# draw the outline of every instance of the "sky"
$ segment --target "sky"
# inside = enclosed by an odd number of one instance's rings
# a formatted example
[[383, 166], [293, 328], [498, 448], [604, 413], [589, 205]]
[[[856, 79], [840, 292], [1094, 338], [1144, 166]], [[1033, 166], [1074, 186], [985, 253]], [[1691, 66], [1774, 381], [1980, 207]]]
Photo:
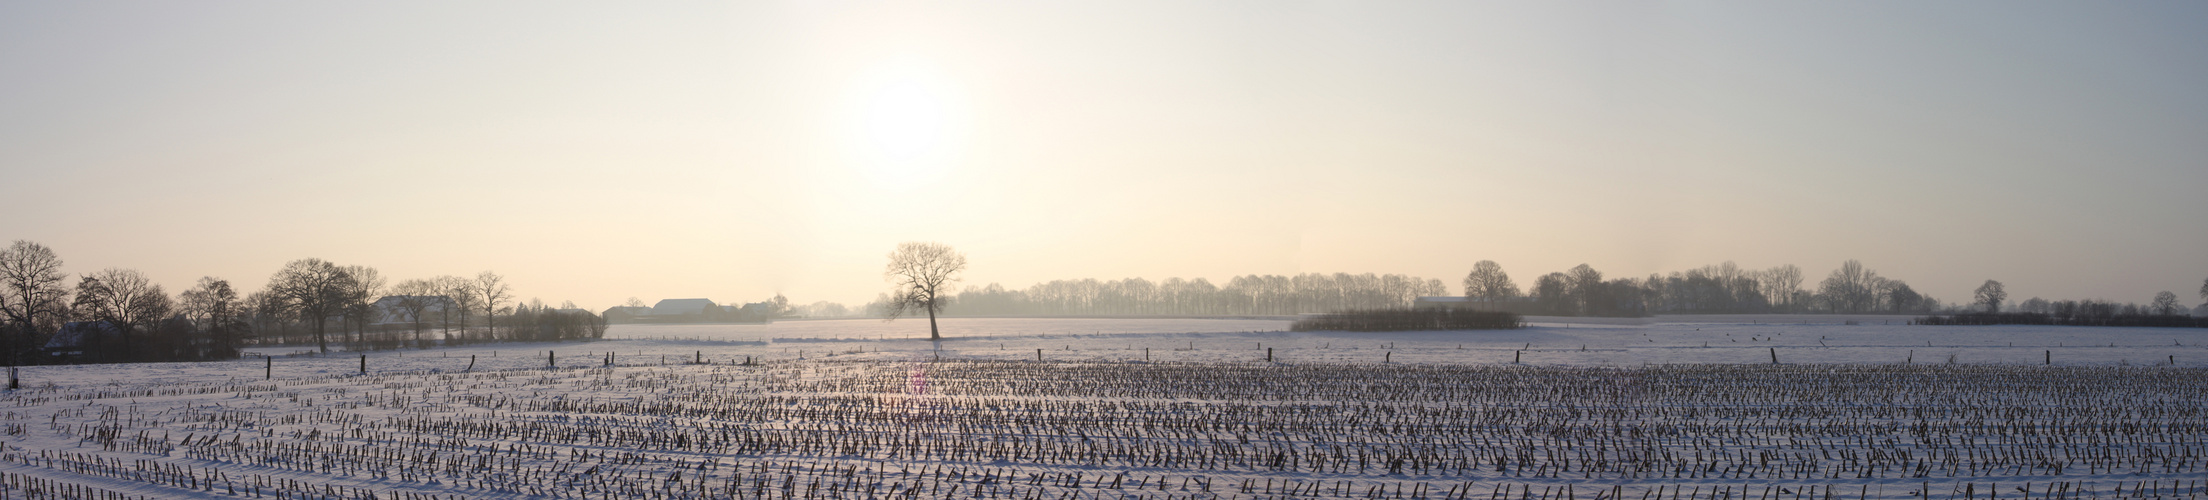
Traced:
[[1731, 260], [1749, 269], [1796, 263], [1812, 285], [1848, 258], [1946, 302], [1963, 301], [1985, 279], [2003, 280], [2012, 296], [2145, 302], [2164, 289], [2190, 299], [2208, 273], [2208, 3], [2197, 2], [726, 2], [212, 2], [0, 2], [0, 240], [33, 240], [57, 250], [71, 273], [131, 267], [177, 292], [206, 275], [258, 290], [285, 261], [310, 257], [375, 267], [393, 280], [491, 271], [507, 276], [520, 296], [602, 309], [631, 297], [866, 302], [888, 287], [881, 269], [899, 241], [941, 241], [969, 256], [965, 284], [1019, 287], [1054, 279], [1183, 278], [1314, 272], [1401, 273], [1458, 283], [1477, 260], [1496, 260], [1521, 283], [1584, 263], [1615, 277], [1667, 273]]

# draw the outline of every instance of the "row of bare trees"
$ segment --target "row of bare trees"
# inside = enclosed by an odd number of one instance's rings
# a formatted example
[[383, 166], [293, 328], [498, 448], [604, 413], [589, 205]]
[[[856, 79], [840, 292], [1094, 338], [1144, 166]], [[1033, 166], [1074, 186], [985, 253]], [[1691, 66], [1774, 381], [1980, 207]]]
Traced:
[[1830, 313], [1923, 312], [1940, 309], [1940, 302], [1917, 292], [1903, 281], [1883, 277], [1851, 259], [1818, 284], [1816, 291], [1802, 289], [1804, 278], [1801, 268], [1790, 264], [1760, 270], [1743, 268], [1731, 262], [1662, 275], [1606, 279], [1603, 273], [1586, 264], [1537, 277], [1523, 294], [1498, 263], [1481, 260], [1464, 279], [1465, 295], [1476, 307], [1542, 315], [1633, 316], [1663, 313]]
[[948, 310], [960, 315], [1285, 315], [1359, 309], [1396, 308], [1408, 306], [1416, 297], [1445, 295], [1449, 292], [1442, 281], [1395, 274], [1307, 273], [1293, 276], [1255, 275], [1236, 276], [1220, 287], [1203, 278], [1170, 278], [1158, 283], [1142, 278], [1105, 281], [1090, 279], [1049, 281], [1016, 291], [994, 283], [981, 287], [969, 287], [955, 296]]
[[[503, 276], [486, 270], [472, 278], [452, 276], [407, 280], [391, 286], [376, 268], [356, 265], [344, 266], [312, 257], [289, 262], [271, 277], [267, 289], [249, 297], [263, 326], [272, 327], [264, 332], [264, 341], [287, 344], [313, 343], [321, 352], [328, 352], [330, 327], [334, 324], [357, 346], [394, 343], [386, 327], [378, 339], [369, 339], [372, 324], [406, 324], [413, 345], [425, 347], [431, 343], [422, 336], [434, 322], [448, 343], [496, 336], [499, 316], [512, 313], [513, 292]], [[481, 318], [485, 331], [474, 335], [468, 330], [471, 318]]]
[[[486, 271], [469, 278], [453, 276], [406, 280], [392, 285], [374, 267], [338, 264], [314, 258], [291, 261], [271, 276], [265, 289], [242, 296], [226, 279], [202, 277], [193, 287], [173, 296], [138, 270], [111, 268], [76, 276], [73, 287], [57, 253], [38, 243], [18, 240], [0, 252], [0, 357], [9, 364], [33, 364], [66, 361], [115, 362], [236, 358], [247, 344], [311, 345], [327, 353], [333, 336], [355, 348], [386, 348], [495, 340], [559, 340], [603, 336], [604, 320], [571, 305], [556, 310], [537, 302], [516, 307], [511, 286], [498, 274]], [[432, 326], [441, 331], [441, 339], [424, 338]]]
[[202, 278], [191, 288], [173, 297], [137, 270], [108, 268], [81, 276], [71, 288], [60, 257], [48, 247], [20, 239], [0, 251], [0, 333], [0, 354], [9, 365], [44, 363], [53, 360], [46, 347], [54, 335], [75, 320], [103, 326], [70, 328], [64, 351], [79, 353], [78, 360], [104, 361], [234, 359], [251, 331], [245, 320], [249, 309], [227, 281], [212, 277]]

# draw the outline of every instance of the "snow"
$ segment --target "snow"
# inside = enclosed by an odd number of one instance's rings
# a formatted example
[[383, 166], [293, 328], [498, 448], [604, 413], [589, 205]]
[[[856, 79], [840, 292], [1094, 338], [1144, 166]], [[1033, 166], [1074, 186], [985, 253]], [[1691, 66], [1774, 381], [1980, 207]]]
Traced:
[[[257, 358], [221, 362], [27, 367], [21, 389], [0, 397], [0, 490], [13, 497], [29, 479], [163, 498], [298, 494], [305, 485], [330, 496], [627, 497], [753, 497], [879, 498], [911, 494], [933, 497], [1360, 497], [1401, 488], [1404, 497], [1629, 497], [1661, 494], [1767, 498], [1781, 494], [1892, 499], [2053, 488], [2072, 496], [2126, 496], [2141, 486], [2162, 497], [2199, 495], [2208, 392], [2208, 330], [2136, 328], [1917, 326], [1882, 317], [1697, 316], [1634, 320], [1539, 318], [1522, 330], [1388, 333], [1289, 332], [1281, 319], [1108, 319], [944, 318], [945, 341], [928, 342], [926, 319], [788, 321], [762, 325], [616, 325], [598, 342], [482, 345], [366, 353], [369, 374], [360, 375], [361, 352], [305, 356], [299, 347], [254, 348]], [[1489, 461], [1465, 468], [1421, 453]], [[1707, 458], [1716, 469], [1682, 470]]]

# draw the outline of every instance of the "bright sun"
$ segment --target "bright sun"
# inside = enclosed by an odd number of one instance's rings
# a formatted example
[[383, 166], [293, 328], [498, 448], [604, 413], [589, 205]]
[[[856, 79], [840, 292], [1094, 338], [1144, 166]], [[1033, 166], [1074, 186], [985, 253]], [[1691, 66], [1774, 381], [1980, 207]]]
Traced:
[[900, 184], [932, 178], [949, 162], [961, 131], [959, 110], [945, 78], [921, 65], [909, 62], [885, 66], [866, 75], [859, 86], [853, 134], [858, 155], [868, 167], [869, 175], [878, 182]]

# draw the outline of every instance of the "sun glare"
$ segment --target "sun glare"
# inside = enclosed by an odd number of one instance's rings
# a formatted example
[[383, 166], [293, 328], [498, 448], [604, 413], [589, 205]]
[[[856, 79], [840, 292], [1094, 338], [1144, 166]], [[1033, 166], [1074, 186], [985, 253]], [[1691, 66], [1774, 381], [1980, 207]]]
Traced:
[[897, 184], [926, 180], [940, 172], [953, 155], [960, 129], [959, 109], [945, 78], [921, 65], [913, 63], [897, 63], [867, 74], [857, 88], [856, 111], [853, 121], [852, 142], [858, 157], [867, 165], [870, 177], [879, 182]]

